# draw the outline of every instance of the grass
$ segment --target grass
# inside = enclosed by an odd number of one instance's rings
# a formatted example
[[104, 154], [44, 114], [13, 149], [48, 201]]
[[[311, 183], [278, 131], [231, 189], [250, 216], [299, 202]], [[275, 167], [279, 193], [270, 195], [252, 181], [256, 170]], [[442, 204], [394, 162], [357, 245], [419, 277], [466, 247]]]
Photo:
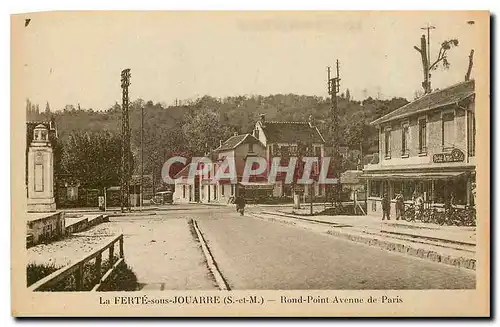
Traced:
[[[108, 291], [133, 291], [139, 288], [136, 276], [130, 267], [123, 263], [116, 268], [105, 284], [102, 285], [102, 289]], [[39, 264], [31, 263], [27, 265], [27, 285], [28, 287], [41, 279], [62, 268], [53, 264]], [[84, 265], [83, 272], [84, 278], [82, 291], [90, 291], [96, 285], [97, 275], [94, 259]], [[50, 292], [65, 291], [76, 291], [76, 281], [74, 275], [70, 275], [65, 279], [57, 284], [45, 290]], [[116, 255], [111, 260], [107, 259], [102, 261], [101, 266], [101, 272], [100, 276], [104, 275], [118, 259]]]

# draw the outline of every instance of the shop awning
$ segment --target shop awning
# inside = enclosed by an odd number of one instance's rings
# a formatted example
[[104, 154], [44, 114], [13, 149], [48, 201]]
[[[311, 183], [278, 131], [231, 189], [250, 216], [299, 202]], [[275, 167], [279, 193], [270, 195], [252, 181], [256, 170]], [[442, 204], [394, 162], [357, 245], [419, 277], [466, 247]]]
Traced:
[[367, 179], [384, 180], [388, 179], [393, 180], [437, 180], [450, 179], [457, 178], [466, 173], [464, 172], [410, 172], [400, 172], [394, 173], [389, 172], [385, 173], [366, 173], [360, 176], [360, 178]]
[[245, 188], [246, 189], [258, 189], [271, 190], [274, 188], [274, 184], [269, 183], [255, 182], [240, 182], [239, 184]]

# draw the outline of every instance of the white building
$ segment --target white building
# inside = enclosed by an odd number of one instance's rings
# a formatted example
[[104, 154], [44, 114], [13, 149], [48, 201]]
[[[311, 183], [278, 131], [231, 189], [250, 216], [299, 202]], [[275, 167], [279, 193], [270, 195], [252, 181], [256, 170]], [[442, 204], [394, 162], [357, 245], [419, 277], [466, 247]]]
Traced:
[[[311, 144], [313, 156], [318, 157], [319, 163], [325, 154], [325, 140], [318, 129], [315, 125], [311, 116], [308, 122], [292, 122], [270, 121], [265, 121], [265, 115], [261, 115], [260, 120], [256, 122], [255, 127], [252, 135], [261, 142], [265, 148], [265, 157], [269, 168], [273, 157], [297, 156], [299, 147]], [[293, 194], [292, 185], [285, 184], [279, 177], [273, 190], [273, 196], [278, 197], [287, 196], [291, 198]], [[325, 190], [323, 185], [319, 184], [315, 181], [313, 184], [314, 196], [320, 197], [324, 195]], [[313, 176], [319, 175], [320, 169], [320, 164], [315, 164], [312, 171]], [[308, 196], [309, 187], [305, 187], [303, 195]]]

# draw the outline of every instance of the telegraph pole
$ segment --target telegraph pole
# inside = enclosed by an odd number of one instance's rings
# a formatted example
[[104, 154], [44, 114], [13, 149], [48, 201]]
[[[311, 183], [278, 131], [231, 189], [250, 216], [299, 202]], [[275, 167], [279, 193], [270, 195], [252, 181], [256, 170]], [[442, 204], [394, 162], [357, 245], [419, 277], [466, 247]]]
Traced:
[[428, 24], [426, 25], [428, 26], [420, 28], [423, 30], [427, 30], [427, 58], [429, 65], [431, 61], [430, 55], [431, 57], [430, 42], [430, 30], [435, 29], [437, 28]]
[[[436, 27], [431, 25], [427, 24], [427, 26], [420, 29], [428, 31], [427, 32], [427, 65], [424, 65], [424, 70], [426, 70], [425, 75], [426, 73], [427, 87], [426, 93], [431, 93], [431, 76], [430, 72], [431, 60], [430, 37], [430, 30], [436, 29]], [[423, 43], [422, 47], [425, 45]]]
[[331, 102], [332, 106], [331, 111], [332, 124], [333, 148], [334, 163], [333, 165], [334, 173], [334, 177], [337, 178], [337, 182], [333, 188], [333, 200], [337, 208], [339, 204], [340, 198], [340, 176], [339, 172], [340, 168], [339, 159], [339, 140], [338, 133], [339, 135], [338, 126], [338, 99], [337, 94], [339, 93], [340, 89], [339, 61], [336, 59], [336, 77], [331, 78], [331, 71], [329, 66], [328, 69], [328, 92], [331, 97]]
[[129, 115], [129, 101], [128, 88], [130, 84], [130, 69], [124, 69], [121, 73], [122, 102], [122, 138], [121, 183], [121, 211], [124, 212], [126, 207], [130, 211], [130, 162], [130, 138]]

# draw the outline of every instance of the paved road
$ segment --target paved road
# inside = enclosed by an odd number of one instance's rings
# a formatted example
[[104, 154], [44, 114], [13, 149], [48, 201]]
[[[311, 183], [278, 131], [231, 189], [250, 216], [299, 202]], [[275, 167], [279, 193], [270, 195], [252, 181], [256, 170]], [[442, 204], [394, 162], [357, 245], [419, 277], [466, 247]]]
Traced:
[[312, 289], [467, 289], [475, 288], [475, 276], [474, 272], [382, 250], [364, 245], [282, 224], [249, 217], [239, 217], [232, 209], [218, 208], [210, 209], [185, 213], [196, 218], [198, 224], [206, 239], [220, 270], [232, 289], [271, 289], [275, 290]]

